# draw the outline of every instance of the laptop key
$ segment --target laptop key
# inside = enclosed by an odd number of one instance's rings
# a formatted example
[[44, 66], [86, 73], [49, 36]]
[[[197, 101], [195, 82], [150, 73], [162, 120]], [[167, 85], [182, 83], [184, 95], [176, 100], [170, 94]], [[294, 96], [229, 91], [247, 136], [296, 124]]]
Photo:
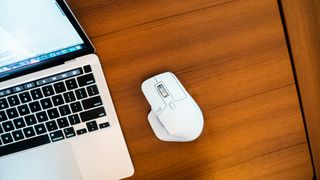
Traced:
[[50, 98], [45, 98], [47, 99], [43, 99], [40, 101], [43, 109], [47, 109], [53, 107], [53, 105]]
[[83, 67], [85, 73], [93, 72], [92, 71], [91, 66], [89, 65], [87, 65]]
[[43, 111], [36, 114], [36, 115], [38, 122], [43, 122], [48, 120], [48, 117], [45, 111]]
[[52, 99], [54, 105], [57, 106], [64, 104], [64, 101], [62, 95], [55, 95], [57, 96], [53, 96]]
[[20, 94], [19, 95], [20, 99], [22, 103], [25, 103], [31, 101], [31, 97], [29, 92], [28, 91]]
[[21, 141], [6, 145], [7, 146], [1, 146], [0, 149], [0, 157], [3, 156], [17, 152], [18, 152], [32, 148], [40, 146], [45, 144], [50, 143], [50, 140], [48, 135], [46, 133], [45, 135], [39, 136]]
[[56, 83], [53, 85], [56, 92], [57, 93], [61, 93], [66, 91], [66, 86], [65, 88], [64, 82], [60, 82]]
[[62, 130], [60, 130], [50, 133], [50, 137], [52, 142], [56, 142], [57, 141], [65, 139], [64, 138], [64, 136]]
[[82, 103], [83, 107], [85, 110], [88, 109], [100, 106], [101, 104], [102, 106], [102, 101], [100, 96], [95, 96], [97, 97], [93, 97], [88, 99], [82, 100]]
[[18, 106], [18, 108], [17, 108], [20, 115], [20, 116], [24, 116], [25, 115], [30, 114], [30, 111], [27, 105], [26, 104], [24, 105]]
[[19, 117], [18, 112], [16, 108], [10, 108], [12, 109], [7, 109], [6, 111], [9, 118], [9, 119], [13, 119], [14, 118]]
[[25, 135], [26, 139], [27, 138], [35, 136], [35, 132], [33, 128], [34, 127], [26, 127], [28, 128], [24, 128], [23, 131]]
[[60, 117], [59, 113], [57, 109], [58, 108], [54, 108], [47, 111], [47, 112], [50, 119], [55, 119], [59, 117]]
[[83, 88], [75, 90], [76, 96], [78, 100], [85, 98], [88, 96], [86, 92], [85, 88]]
[[49, 86], [42, 87], [42, 90], [45, 97], [46, 97], [50, 96], [54, 94], [54, 90], [52, 86], [53, 85], [47, 85]]
[[69, 123], [67, 118], [65, 117], [57, 119], [57, 122], [60, 129], [61, 127], [61, 129], [69, 126]]
[[16, 128], [16, 129], [20, 129], [21, 128], [26, 127], [26, 125], [22, 117], [20, 118], [14, 119], [13, 121]]
[[84, 122], [96, 119], [101, 117], [106, 116], [106, 113], [103, 107], [98, 108], [87, 111], [81, 112], [80, 115], [82, 122]]
[[73, 91], [65, 93], [63, 95], [66, 102], [67, 103], [72, 102], [76, 100], [75, 95], [73, 92]]
[[75, 103], [71, 103], [70, 106], [73, 113], [79, 112], [82, 111], [81, 103], [79, 102], [73, 102]]
[[71, 111], [68, 105], [62, 105], [64, 106], [60, 106], [59, 109], [61, 116], [65, 116], [66, 115], [71, 114]]
[[78, 86], [76, 81], [73, 77], [73, 79], [66, 80], [65, 82], [68, 90], [72, 90], [77, 88]]
[[74, 115], [68, 116], [69, 123], [72, 125], [79, 124], [81, 122], [78, 114], [76, 114]]
[[5, 121], [7, 122], [3, 122], [2, 125], [5, 132], [8, 132], [14, 130], [14, 126], [12, 122], [13, 121]]
[[48, 131], [53, 131], [58, 129], [58, 127], [55, 121], [53, 120], [54, 121], [50, 121], [45, 123]]
[[13, 142], [13, 136], [12, 138], [11, 133], [7, 133], [2, 135], [1, 134], [1, 138], [4, 144], [7, 144]]
[[6, 115], [5, 111], [0, 111], [0, 122], [2, 122], [8, 119], [7, 115]]
[[12, 95], [14, 96], [11, 96], [7, 98], [9, 103], [11, 107], [14, 106], [21, 104], [20, 103], [19, 99], [17, 95]]
[[14, 131], [13, 130], [12, 135], [15, 141], [18, 141], [24, 139], [24, 136], [22, 131], [20, 130], [16, 130], [18, 131]]
[[66, 128], [63, 130], [66, 138], [70, 138], [76, 136], [75, 131], [73, 127], [68, 127], [70, 128]]
[[4, 133], [4, 131], [1, 125], [0, 126], [0, 134]]
[[101, 129], [106, 128], [110, 126], [109, 122], [105, 122], [100, 124], [99, 125], [100, 130]]
[[41, 110], [41, 106], [39, 102], [40, 101], [34, 101], [36, 102], [29, 103], [29, 107], [32, 113], [37, 112]]
[[38, 125], [34, 125], [36, 126], [34, 127], [37, 134], [38, 135], [40, 135], [46, 133], [47, 131], [44, 124], [36, 124]]
[[90, 121], [92, 122], [88, 122], [86, 123], [88, 131], [90, 132], [98, 130], [98, 126], [96, 121]]
[[43, 98], [43, 95], [40, 89], [39, 88], [37, 89], [31, 90], [30, 92], [33, 99], [34, 100], [40, 99]]
[[9, 105], [6, 99], [4, 98], [2, 99], [0, 99], [0, 110], [2, 110], [9, 107]]
[[93, 73], [82, 76], [78, 77], [77, 80], [80, 87], [92, 84], [93, 83], [95, 83], [95, 80], [93, 74], [91, 74]]
[[24, 118], [27, 125], [30, 126], [36, 124], [37, 122], [35, 115], [31, 114], [32, 115], [25, 116]]
[[87, 133], [87, 129], [83, 128], [84, 129], [80, 129], [76, 131], [77, 133], [77, 135], [81, 135]]
[[91, 85], [93, 86], [89, 86], [86, 88], [88, 92], [89, 96], [93, 96], [99, 94], [99, 93], [98, 89], [96, 85]]

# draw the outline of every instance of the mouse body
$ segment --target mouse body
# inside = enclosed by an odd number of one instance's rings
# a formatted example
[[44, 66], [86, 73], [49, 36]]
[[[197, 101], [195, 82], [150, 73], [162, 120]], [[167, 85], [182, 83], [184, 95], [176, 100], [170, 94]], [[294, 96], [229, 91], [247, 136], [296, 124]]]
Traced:
[[164, 141], [185, 142], [192, 141], [199, 137], [202, 131], [204, 122], [202, 113], [198, 105], [185, 89], [180, 82], [172, 72], [166, 72], [150, 78], [143, 82], [141, 87], [144, 94], [151, 107], [151, 110], [148, 116], [148, 119], [151, 126], [156, 135], [159, 139]]

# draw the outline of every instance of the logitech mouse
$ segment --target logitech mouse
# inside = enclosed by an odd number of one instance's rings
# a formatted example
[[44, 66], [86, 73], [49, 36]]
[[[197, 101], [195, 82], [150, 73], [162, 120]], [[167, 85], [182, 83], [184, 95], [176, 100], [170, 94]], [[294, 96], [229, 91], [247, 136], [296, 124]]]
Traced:
[[166, 72], [155, 76], [148, 79], [143, 82], [141, 87], [144, 94], [151, 107], [151, 111], [148, 115], [148, 119], [151, 126], [154, 132], [159, 139], [164, 141], [185, 142], [192, 141], [199, 137], [202, 131], [204, 122], [203, 116], [201, 110], [197, 104], [182, 85], [180, 81], [176, 77], [172, 72]]

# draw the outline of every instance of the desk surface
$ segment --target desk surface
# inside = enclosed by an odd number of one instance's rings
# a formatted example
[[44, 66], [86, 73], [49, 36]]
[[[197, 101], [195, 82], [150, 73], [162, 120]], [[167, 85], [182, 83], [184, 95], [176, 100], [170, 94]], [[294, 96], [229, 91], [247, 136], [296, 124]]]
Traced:
[[[106, 77], [135, 168], [135, 175], [130, 179], [213, 179], [255, 179], [259, 178], [276, 179], [312, 179], [312, 169], [295, 83], [278, 7], [277, 0], [191, 0], [187, 1], [165, 0], [156, 1], [136, 0], [92, 0], [88, 1], [70, 0], [68, 2], [91, 39], [96, 48], [105, 72]], [[141, 82], [151, 76], [165, 71], [173, 71], [202, 108], [205, 119], [205, 126], [202, 136], [196, 141], [189, 143], [169, 143], [159, 141], [153, 133], [146, 118], [150, 108], [140, 89]]]

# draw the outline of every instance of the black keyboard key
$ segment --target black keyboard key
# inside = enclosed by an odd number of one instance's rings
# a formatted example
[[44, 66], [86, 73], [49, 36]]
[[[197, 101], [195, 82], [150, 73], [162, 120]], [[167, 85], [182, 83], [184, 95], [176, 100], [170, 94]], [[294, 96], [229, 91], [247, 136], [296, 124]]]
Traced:
[[102, 101], [100, 96], [95, 96], [97, 97], [93, 97], [88, 99], [82, 100], [82, 103], [83, 107], [85, 110], [88, 109], [100, 106], [101, 104], [102, 106]]
[[5, 112], [6, 111], [0, 111], [0, 122], [2, 122], [6, 120], [8, 120], [8, 118]]
[[47, 99], [43, 99], [40, 101], [43, 109], [47, 109], [53, 107], [53, 105], [50, 98], [45, 98]]
[[13, 142], [13, 138], [10, 133], [6, 133], [6, 134], [1, 135], [2, 142], [5, 144], [7, 144]]
[[58, 108], [54, 108], [47, 111], [47, 112], [50, 119], [55, 119], [59, 117], [60, 117], [59, 113], [57, 109]]
[[72, 90], [77, 88], [78, 87], [77, 83], [75, 79], [68, 79], [70, 80], [66, 80], [65, 82], [68, 90]]
[[76, 100], [75, 95], [72, 91], [70, 92], [64, 93], [63, 95], [66, 102], [67, 103], [72, 102]]
[[7, 132], [14, 130], [14, 126], [12, 122], [13, 121], [5, 121], [7, 122], [3, 122], [2, 126], [3, 126], [4, 131]]
[[29, 92], [28, 91], [20, 94], [19, 95], [20, 99], [22, 103], [25, 103], [31, 101], [31, 97]]
[[33, 128], [34, 127], [26, 127], [28, 128], [24, 128], [23, 131], [25, 135], [26, 139], [27, 138], [35, 136], [35, 132]]
[[86, 92], [85, 88], [83, 88], [75, 90], [76, 96], [78, 100], [85, 98], [88, 96]]
[[56, 142], [57, 141], [65, 139], [64, 138], [64, 136], [62, 130], [58, 130], [60, 131], [57, 131], [50, 133], [50, 137], [52, 142]]
[[79, 112], [82, 111], [81, 103], [79, 102], [73, 102], [75, 103], [71, 103], [70, 106], [73, 113]]
[[79, 135], [87, 133], [87, 129], [83, 128], [84, 129], [80, 129], [76, 131], [77, 133], [77, 135]]
[[21, 104], [20, 103], [19, 99], [17, 95], [12, 95], [14, 96], [11, 96], [7, 98], [9, 103], [11, 107], [14, 106]]
[[2, 110], [9, 107], [9, 105], [6, 99], [4, 98], [2, 99], [0, 99], [0, 110]]
[[53, 85], [47, 85], [49, 86], [42, 87], [42, 90], [45, 97], [46, 97], [50, 96], [54, 94], [54, 90], [52, 86]]
[[45, 123], [48, 131], [53, 131], [58, 129], [58, 127], [55, 121], [53, 120], [54, 121], [50, 121]]
[[41, 111], [41, 106], [39, 102], [40, 101], [36, 101], [28, 104], [30, 105], [29, 106], [32, 113], [34, 113], [40, 111]]
[[106, 116], [106, 113], [103, 107], [101, 107], [99, 108], [93, 109], [88, 111], [82, 112], [81, 111], [80, 115], [82, 122], [84, 122], [96, 119], [100, 117]]
[[64, 118], [57, 119], [57, 122], [60, 129], [61, 127], [61, 129], [69, 126], [69, 123], [67, 118], [66, 117], [62, 117]]
[[36, 124], [38, 125], [34, 125], [36, 126], [34, 127], [37, 134], [38, 135], [39, 135], [43, 134], [47, 132], [46, 128], [44, 124]]
[[32, 115], [25, 116], [24, 118], [27, 125], [30, 126], [36, 124], [37, 122], [35, 115], [32, 114]]
[[16, 108], [10, 108], [12, 109], [7, 109], [6, 111], [9, 118], [9, 119], [13, 119], [14, 118], [19, 117], [18, 112]]
[[47, 134], [45, 135], [40, 136], [33, 138], [32, 138], [17, 142], [4, 146], [0, 147], [0, 157], [3, 156], [14, 153], [18, 152], [32, 148], [40, 146], [45, 144], [50, 143], [50, 140]]
[[105, 122], [100, 124], [99, 125], [100, 130], [101, 129], [106, 128], [110, 126], [109, 122]]
[[14, 131], [13, 130], [12, 135], [15, 141], [18, 141], [24, 139], [24, 136], [22, 131], [20, 130], [16, 130], [18, 131]]
[[90, 121], [92, 122], [88, 122], [86, 123], [88, 131], [90, 132], [98, 130], [98, 126], [96, 121]]
[[93, 72], [92, 71], [91, 66], [89, 65], [87, 65], [83, 67], [85, 73]]
[[14, 119], [13, 121], [16, 128], [17, 129], [19, 129], [25, 127], [26, 125], [22, 117], [20, 118]]
[[64, 104], [64, 101], [62, 95], [55, 95], [57, 96], [53, 96], [52, 99], [54, 105], [57, 106]]
[[68, 105], [62, 105], [64, 106], [60, 106], [59, 109], [61, 116], [63, 116], [71, 114], [71, 111]]
[[18, 106], [17, 108], [20, 115], [20, 116], [24, 116], [31, 113], [30, 112], [30, 111], [27, 105], [20, 105], [22, 106]]
[[70, 138], [76, 136], [75, 131], [73, 127], [68, 127], [70, 128], [66, 128], [63, 130], [66, 138]]
[[81, 86], [79, 87], [85, 86], [96, 82], [95, 81], [93, 74], [92, 73], [90, 74], [86, 74], [88, 75], [81, 76], [77, 78], [79, 86]]
[[44, 122], [48, 120], [48, 117], [45, 111], [41, 111], [43, 112], [36, 113], [36, 115], [38, 122]]
[[68, 116], [69, 123], [72, 125], [79, 124], [81, 122], [78, 114], [76, 114], [74, 115]]
[[86, 88], [88, 92], [89, 96], [93, 96], [99, 94], [99, 93], [98, 89], [96, 85], [91, 85], [93, 86], [89, 86]]
[[0, 133], [1, 135], [4, 131], [1, 125], [0, 126]]
[[60, 82], [56, 83], [53, 85], [56, 92], [57, 93], [61, 93], [66, 91], [66, 86], [65, 88], [64, 82]]
[[40, 89], [39, 88], [37, 89], [31, 90], [30, 93], [31, 91], [31, 95], [33, 99], [34, 100], [40, 99], [44, 96], [43, 95]]

